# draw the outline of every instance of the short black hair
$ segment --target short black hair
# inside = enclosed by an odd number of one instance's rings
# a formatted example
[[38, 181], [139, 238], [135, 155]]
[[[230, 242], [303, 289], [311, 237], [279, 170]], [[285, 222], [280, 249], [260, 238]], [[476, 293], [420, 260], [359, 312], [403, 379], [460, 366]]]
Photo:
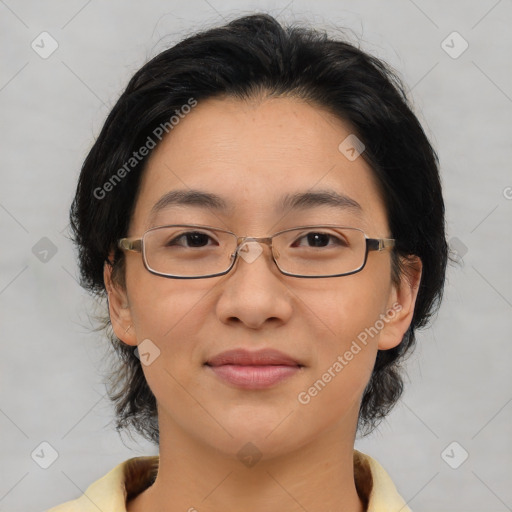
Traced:
[[[392, 276], [394, 283], [407, 268], [408, 257], [415, 254], [423, 263], [422, 276], [412, 321], [400, 344], [392, 349], [378, 352], [374, 368], [361, 402], [358, 427], [361, 434], [369, 434], [387, 414], [403, 392], [400, 364], [415, 342], [415, 330], [426, 325], [439, 306], [442, 297], [448, 254], [445, 232], [444, 208], [437, 156], [410, 105], [403, 83], [390, 66], [347, 41], [334, 39], [324, 31], [297, 25], [284, 26], [268, 14], [256, 14], [236, 19], [224, 25], [196, 33], [158, 54], [137, 71], [109, 114], [98, 138], [84, 161], [70, 213], [73, 241], [78, 248], [81, 285], [97, 297], [107, 298], [102, 272], [105, 262], [113, 267], [113, 278], [124, 286], [124, 257], [115, 242], [127, 234], [140, 181], [149, 154], [127, 169], [126, 164], [137, 150], [145, 144], [158, 126], [169, 126], [169, 119], [192, 99], [198, 102], [217, 97], [249, 99], [263, 93], [271, 97], [289, 96], [304, 100], [327, 110], [349, 125], [365, 147], [363, 156], [372, 168], [384, 198], [391, 235], [397, 242], [392, 255]], [[109, 395], [115, 404], [117, 430], [132, 427], [149, 440], [159, 443], [157, 405], [133, 348], [120, 341], [113, 333], [107, 313], [101, 328], [105, 329], [119, 357], [118, 364], [110, 375]], [[113, 261], [107, 259], [111, 250], [115, 250]], [[113, 182], [115, 173], [123, 178]]]

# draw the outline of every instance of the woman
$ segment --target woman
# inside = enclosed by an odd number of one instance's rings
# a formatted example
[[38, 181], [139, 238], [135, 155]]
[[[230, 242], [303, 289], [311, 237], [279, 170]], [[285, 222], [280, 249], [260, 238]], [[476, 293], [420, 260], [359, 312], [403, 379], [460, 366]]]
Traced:
[[108, 299], [110, 336], [121, 358], [111, 388], [120, 428], [131, 427], [159, 446], [159, 456], [131, 458], [91, 485], [83, 496], [53, 511], [231, 511], [409, 511], [384, 469], [372, 458], [353, 449], [356, 432], [369, 433], [391, 409], [403, 391], [398, 366], [414, 343], [416, 329], [425, 325], [441, 300], [447, 257], [443, 203], [437, 157], [408, 103], [401, 82], [385, 64], [346, 42], [335, 41], [312, 29], [283, 27], [269, 15], [255, 15], [194, 35], [157, 56], [137, 72], [110, 114], [82, 169], [71, 214], [84, 288]]

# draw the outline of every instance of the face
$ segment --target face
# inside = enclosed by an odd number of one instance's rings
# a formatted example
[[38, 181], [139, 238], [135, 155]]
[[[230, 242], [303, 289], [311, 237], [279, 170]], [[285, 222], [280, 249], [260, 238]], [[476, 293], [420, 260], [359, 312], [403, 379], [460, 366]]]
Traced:
[[[249, 441], [265, 456], [287, 453], [330, 433], [350, 438], [354, 435], [360, 399], [371, 374], [378, 348], [387, 349], [399, 344], [410, 322], [416, 294], [405, 282], [396, 287], [391, 281], [390, 251], [370, 252], [365, 268], [357, 274], [333, 278], [304, 279], [282, 275], [273, 262], [267, 245], [252, 263], [240, 257], [227, 275], [204, 279], [168, 279], [147, 272], [140, 253], [126, 252], [126, 289], [112, 291], [109, 302], [113, 328], [120, 339], [133, 346], [150, 339], [151, 364], [143, 365], [144, 375], [158, 402], [161, 442], [172, 438], [188, 439], [227, 454], [235, 454]], [[337, 147], [351, 132], [350, 127], [325, 111], [292, 97], [255, 100], [217, 99], [200, 102], [172, 131], [152, 153], [141, 182], [128, 235], [140, 237], [148, 227], [170, 224], [199, 224], [227, 229], [241, 236], [263, 237], [295, 226], [331, 224], [360, 228], [371, 238], [390, 237], [385, 207], [371, 170], [362, 157], [350, 161]], [[273, 370], [253, 368], [238, 374], [206, 364], [221, 353], [235, 349], [253, 352], [268, 349], [278, 350], [294, 362]], [[279, 209], [283, 196], [317, 191], [332, 191], [358, 202], [360, 209], [324, 204], [311, 204], [306, 207]], [[150, 210], [169, 191], [187, 191], [192, 189], [221, 196], [227, 207], [220, 210], [202, 205], [170, 204], [153, 215]], [[264, 386], [244, 386], [240, 381], [258, 371]], [[104, 279], [112, 289], [107, 269]], [[283, 378], [271, 381], [275, 372]]]

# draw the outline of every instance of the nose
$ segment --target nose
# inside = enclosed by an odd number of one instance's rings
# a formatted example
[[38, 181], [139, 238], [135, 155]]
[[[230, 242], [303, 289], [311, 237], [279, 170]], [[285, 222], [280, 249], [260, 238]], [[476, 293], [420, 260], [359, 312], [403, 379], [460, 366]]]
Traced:
[[[272, 258], [270, 243], [261, 243], [253, 238], [245, 238], [239, 245], [237, 251], [237, 259], [233, 269], [225, 277], [222, 283], [222, 289], [216, 308], [217, 317], [224, 323], [242, 323], [252, 329], [262, 328], [266, 323], [283, 324], [288, 321], [292, 313], [292, 296], [284, 282], [285, 277], [279, 271]], [[257, 240], [265, 242], [265, 238]]]

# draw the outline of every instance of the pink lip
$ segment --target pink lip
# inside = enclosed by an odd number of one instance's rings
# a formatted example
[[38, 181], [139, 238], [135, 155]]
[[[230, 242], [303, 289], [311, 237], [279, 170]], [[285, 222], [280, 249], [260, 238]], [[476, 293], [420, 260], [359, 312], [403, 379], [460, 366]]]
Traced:
[[219, 378], [231, 384], [244, 389], [264, 389], [273, 386], [297, 373], [302, 368], [301, 364], [289, 356], [273, 349], [268, 349], [252, 352], [242, 349], [235, 349], [216, 355], [205, 363]]

